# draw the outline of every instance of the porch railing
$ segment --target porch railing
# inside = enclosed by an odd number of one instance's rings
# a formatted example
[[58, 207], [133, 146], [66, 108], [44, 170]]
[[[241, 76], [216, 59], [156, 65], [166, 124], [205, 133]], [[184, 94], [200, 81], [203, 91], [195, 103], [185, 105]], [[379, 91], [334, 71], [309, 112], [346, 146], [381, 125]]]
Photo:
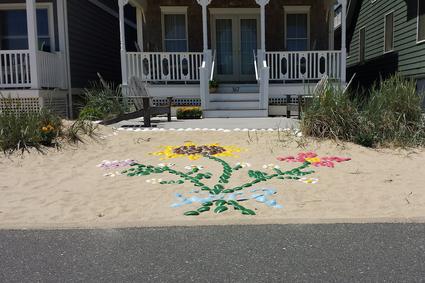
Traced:
[[147, 81], [171, 82], [175, 81], [194, 82], [199, 82], [200, 78], [199, 70], [203, 60], [203, 52], [142, 52], [127, 52], [127, 72], [128, 78], [135, 76]]
[[41, 87], [50, 88], [54, 88], [58, 87], [63, 88], [67, 88], [64, 84], [65, 81], [64, 76], [63, 62], [61, 53], [52, 53], [39, 51], [37, 52], [38, 60], [38, 71], [40, 83]]
[[[30, 54], [29, 50], [0, 50], [0, 88], [27, 88], [33, 86], [33, 79], [31, 76], [31, 71]], [[38, 87], [51, 88], [66, 88], [64, 70], [63, 59], [61, 53], [52, 53], [37, 51], [38, 66], [37, 69], [39, 80]]]
[[266, 60], [270, 70], [270, 81], [319, 80], [326, 75], [332, 79], [341, 79], [341, 51], [306, 51], [304, 52], [266, 52]]
[[18, 88], [31, 86], [30, 63], [30, 54], [28, 50], [0, 50], [0, 88], [12, 88], [16, 87]]

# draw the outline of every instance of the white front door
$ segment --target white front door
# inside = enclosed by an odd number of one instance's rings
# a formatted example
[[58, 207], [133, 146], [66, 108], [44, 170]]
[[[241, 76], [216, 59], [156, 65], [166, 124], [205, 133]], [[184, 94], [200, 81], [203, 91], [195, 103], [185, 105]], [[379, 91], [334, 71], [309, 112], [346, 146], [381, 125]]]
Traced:
[[215, 72], [217, 80], [222, 81], [234, 82], [247, 81], [254, 81], [255, 77], [254, 60], [253, 55], [256, 51], [258, 47], [259, 35], [259, 17], [256, 15], [214, 15], [212, 18], [212, 38], [213, 48], [216, 53], [216, 67]]

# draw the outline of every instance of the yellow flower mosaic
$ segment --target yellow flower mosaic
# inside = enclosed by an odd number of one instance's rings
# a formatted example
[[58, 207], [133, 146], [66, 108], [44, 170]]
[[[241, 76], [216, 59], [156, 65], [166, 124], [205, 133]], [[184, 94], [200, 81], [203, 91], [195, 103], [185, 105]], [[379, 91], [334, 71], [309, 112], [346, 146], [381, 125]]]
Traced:
[[161, 156], [161, 160], [171, 159], [176, 158], [184, 158], [186, 157], [190, 160], [197, 160], [207, 155], [218, 157], [238, 157], [235, 153], [239, 153], [243, 150], [241, 148], [234, 146], [222, 146], [217, 143], [202, 145], [197, 145], [191, 142], [188, 142], [181, 146], [172, 146], [168, 145], [162, 147], [162, 150], [152, 153], [152, 155]]

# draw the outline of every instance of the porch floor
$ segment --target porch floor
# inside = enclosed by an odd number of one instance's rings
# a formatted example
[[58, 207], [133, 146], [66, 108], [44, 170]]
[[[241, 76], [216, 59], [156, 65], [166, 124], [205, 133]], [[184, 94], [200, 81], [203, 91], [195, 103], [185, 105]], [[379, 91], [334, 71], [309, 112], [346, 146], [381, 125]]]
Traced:
[[[206, 128], [211, 129], [280, 129], [284, 129], [288, 128], [295, 129], [299, 129], [299, 122], [298, 120], [279, 117], [257, 118], [211, 118], [195, 120], [177, 120], [173, 118], [172, 122], [167, 122], [165, 117], [152, 118], [152, 123], [156, 128], [171, 129], [186, 129], [190, 128], [195, 129], [197, 128], [202, 129]], [[124, 127], [129, 128], [142, 126], [143, 122], [143, 118], [120, 122], [111, 126], [119, 128]]]

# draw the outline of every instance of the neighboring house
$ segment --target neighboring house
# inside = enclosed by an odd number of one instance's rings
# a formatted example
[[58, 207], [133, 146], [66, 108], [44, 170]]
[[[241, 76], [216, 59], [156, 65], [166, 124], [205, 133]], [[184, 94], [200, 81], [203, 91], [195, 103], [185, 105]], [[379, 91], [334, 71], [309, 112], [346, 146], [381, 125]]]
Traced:
[[[150, 93], [155, 96], [173, 96], [177, 103], [201, 103], [205, 117], [263, 117], [269, 115], [269, 106], [283, 102], [309, 92], [322, 77], [327, 76], [331, 79], [344, 84], [346, 79], [346, 49], [344, 43], [339, 50], [334, 50], [334, 16], [335, 0], [173, 0], [118, 0], [121, 18], [121, 44], [122, 82], [125, 89], [131, 77], [138, 77], [148, 83]], [[138, 45], [141, 52], [129, 52], [123, 27], [124, 9], [130, 6], [136, 9]], [[209, 93], [208, 83], [212, 78], [220, 83], [218, 93]], [[345, 9], [341, 9], [341, 42], [345, 42]], [[342, 0], [342, 7], [346, 7], [346, 0]]]
[[[3, 96], [12, 96], [15, 107], [27, 110], [34, 110], [42, 106], [49, 106], [63, 115], [70, 114], [72, 94], [77, 94], [92, 81], [97, 80], [97, 72], [101, 73], [105, 79], [120, 82], [121, 78], [120, 66], [118, 4], [117, 0], [0, 0], [0, 91]], [[129, 47], [135, 36], [135, 15], [131, 11], [125, 11], [126, 21], [125, 29], [128, 35]], [[0, 112], [5, 106], [4, 100], [0, 100]]]
[[356, 80], [362, 87], [370, 87], [373, 83], [381, 78], [385, 78], [397, 72], [403, 75], [417, 80], [418, 89], [425, 89], [425, 0], [351, 0], [348, 7], [347, 24], [348, 54], [348, 77], [356, 72]]

